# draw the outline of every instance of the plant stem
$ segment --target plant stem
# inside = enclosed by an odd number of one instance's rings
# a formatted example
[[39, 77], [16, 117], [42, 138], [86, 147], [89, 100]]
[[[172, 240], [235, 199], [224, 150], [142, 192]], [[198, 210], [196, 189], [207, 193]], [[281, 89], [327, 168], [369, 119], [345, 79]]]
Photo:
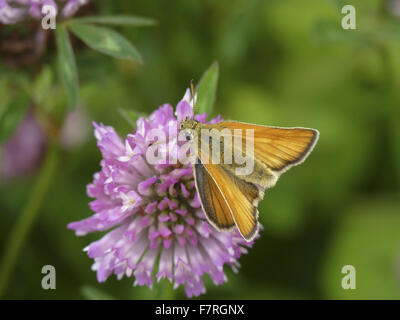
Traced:
[[[400, 47], [396, 42], [383, 42], [377, 47], [382, 58], [383, 73], [385, 78], [385, 90], [388, 97], [387, 102], [387, 112], [388, 116], [387, 121], [390, 144], [392, 148], [392, 164], [394, 188], [396, 192], [400, 191], [400, 121], [400, 95], [398, 90], [400, 83], [400, 75], [399, 71], [400, 63], [399, 55]], [[382, 28], [386, 27], [389, 21], [389, 14], [386, 0], [382, 0], [378, 17], [380, 21]]]
[[154, 295], [154, 299], [159, 300], [170, 300], [174, 299], [175, 295], [175, 289], [174, 291], [173, 286], [167, 279], [163, 279], [161, 282], [156, 284], [155, 292]]
[[1, 266], [0, 277], [0, 299], [4, 296], [9, 280], [10, 280], [15, 269], [15, 265], [18, 259], [21, 250], [32, 226], [40, 211], [44, 199], [48, 191], [56, 168], [58, 152], [58, 146], [54, 143], [50, 143], [47, 152], [44, 162], [37, 177], [29, 198], [18, 219], [14, 227], [11, 232], [8, 242], [5, 247], [5, 250]]

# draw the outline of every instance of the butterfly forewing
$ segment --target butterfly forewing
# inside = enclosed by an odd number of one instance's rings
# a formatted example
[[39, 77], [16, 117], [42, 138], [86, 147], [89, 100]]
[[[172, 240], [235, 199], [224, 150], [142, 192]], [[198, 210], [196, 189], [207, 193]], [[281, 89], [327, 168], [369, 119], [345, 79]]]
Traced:
[[[246, 143], [246, 130], [252, 130], [254, 134], [253, 140], [254, 142], [254, 158], [262, 162], [272, 170], [279, 171], [302, 162], [312, 150], [318, 138], [318, 131], [313, 129], [303, 128], [286, 128], [263, 126], [237, 122], [224, 122], [217, 124], [222, 128], [227, 128], [231, 130], [233, 136], [240, 132], [244, 143]], [[237, 131], [234, 129], [242, 129]]]

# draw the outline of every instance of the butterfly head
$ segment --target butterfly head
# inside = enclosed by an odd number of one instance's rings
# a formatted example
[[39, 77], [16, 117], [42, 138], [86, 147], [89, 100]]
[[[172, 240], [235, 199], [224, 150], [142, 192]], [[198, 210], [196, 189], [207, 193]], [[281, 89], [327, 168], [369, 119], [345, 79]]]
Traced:
[[179, 126], [179, 130], [184, 132], [185, 136], [188, 141], [193, 140], [194, 133], [198, 124], [198, 121], [185, 117], [181, 122]]
[[198, 124], [198, 121], [194, 120], [195, 119], [191, 119], [187, 117], [181, 121], [181, 122], [179, 126], [179, 130], [191, 129], [194, 130]]

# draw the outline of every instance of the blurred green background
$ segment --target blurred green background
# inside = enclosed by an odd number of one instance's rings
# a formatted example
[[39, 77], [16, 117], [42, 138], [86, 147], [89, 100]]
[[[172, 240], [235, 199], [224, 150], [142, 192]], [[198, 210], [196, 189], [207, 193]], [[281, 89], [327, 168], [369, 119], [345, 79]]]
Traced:
[[[155, 18], [159, 25], [149, 28], [115, 27], [137, 47], [144, 59], [144, 64], [114, 59], [91, 50], [77, 42], [74, 48], [80, 78], [79, 107], [86, 114], [89, 136], [77, 146], [61, 151], [48, 193], [25, 243], [4, 297], [10, 299], [75, 299], [90, 298], [99, 290], [112, 297], [124, 299], [145, 299], [155, 297], [147, 287], [132, 287], [133, 279], [116, 280], [112, 275], [104, 284], [97, 284], [95, 273], [89, 269], [93, 261], [81, 250], [101, 234], [77, 238], [65, 225], [90, 215], [86, 186], [99, 169], [100, 153], [92, 135], [91, 120], [114, 126], [122, 136], [133, 129], [117, 110], [123, 108], [148, 113], [167, 101], [176, 106], [192, 78], [196, 80], [213, 61], [219, 61], [220, 75], [214, 114], [221, 114], [225, 118], [266, 125], [311, 127], [320, 130], [320, 139], [314, 151], [305, 163], [282, 176], [278, 184], [267, 192], [259, 208], [263, 230], [253, 249], [240, 259], [242, 267], [237, 275], [226, 268], [229, 282], [217, 288], [207, 279], [207, 293], [199, 298], [213, 299], [396, 299], [400, 296], [400, 19], [391, 8], [389, 1], [373, 0], [334, 1], [322, 0], [236, 0], [122, 1], [95, 1], [94, 14], [134, 14]], [[0, 255], [4, 252], [10, 233], [30, 195], [38, 172], [20, 178], [0, 182]], [[65, 104], [63, 89], [56, 79], [54, 43], [50, 42], [40, 63], [24, 68], [11, 68], [1, 62], [0, 85], [16, 78], [33, 84], [45, 69], [54, 81], [46, 90], [44, 104]], [[344, 4], [353, 4], [357, 11], [357, 30], [341, 29], [341, 9]], [[57, 290], [41, 289], [42, 265], [55, 265], [57, 272]], [[341, 286], [343, 265], [353, 265], [356, 269], [356, 290], [344, 290]], [[186, 298], [182, 289], [174, 297]]]

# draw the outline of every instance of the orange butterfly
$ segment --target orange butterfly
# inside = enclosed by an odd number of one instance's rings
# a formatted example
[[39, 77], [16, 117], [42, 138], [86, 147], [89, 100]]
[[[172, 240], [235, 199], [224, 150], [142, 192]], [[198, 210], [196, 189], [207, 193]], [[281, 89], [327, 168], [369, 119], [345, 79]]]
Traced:
[[[202, 206], [207, 218], [212, 225], [219, 230], [231, 230], [236, 226], [245, 240], [250, 241], [254, 238], [258, 230], [258, 203], [263, 198], [265, 189], [273, 187], [282, 173], [304, 161], [310, 153], [318, 140], [319, 133], [316, 129], [300, 128], [286, 128], [263, 126], [231, 121], [222, 122], [215, 124], [203, 124], [195, 120], [185, 118], [180, 124], [180, 130], [185, 133], [186, 139], [197, 146], [195, 155], [194, 172], [196, 186]], [[246, 155], [247, 146], [253, 147], [247, 158], [253, 161], [253, 169], [247, 174], [238, 174], [236, 170], [244, 168], [242, 164], [226, 161], [233, 153], [242, 156]], [[215, 154], [220, 156], [219, 162], [209, 161], [214, 159]], [[244, 131], [254, 133], [251, 135], [242, 136]], [[217, 147], [216, 152], [212, 149]]]

